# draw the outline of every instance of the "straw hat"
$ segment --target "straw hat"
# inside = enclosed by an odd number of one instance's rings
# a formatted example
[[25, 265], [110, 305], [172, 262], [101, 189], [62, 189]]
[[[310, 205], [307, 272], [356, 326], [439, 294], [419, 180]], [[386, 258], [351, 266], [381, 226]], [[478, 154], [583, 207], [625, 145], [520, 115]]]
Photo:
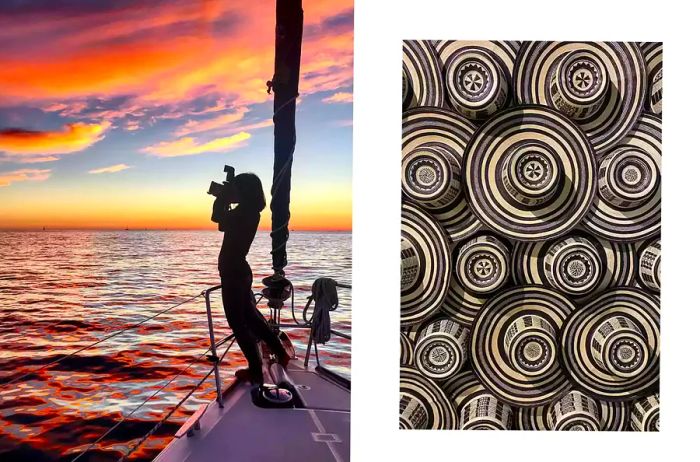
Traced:
[[449, 284], [451, 261], [446, 234], [440, 225], [428, 214], [416, 205], [405, 201], [402, 205], [401, 253], [401, 324], [405, 326], [422, 322], [435, 312], [443, 302]]
[[647, 110], [653, 114], [661, 117], [662, 113], [662, 43], [658, 42], [649, 42], [640, 44], [646, 65], [648, 88], [646, 106]]
[[440, 387], [432, 380], [419, 373], [415, 368], [404, 366], [400, 367], [400, 429], [456, 429], [457, 419], [455, 408]]
[[415, 345], [414, 353], [416, 368], [426, 377], [436, 380], [445, 380], [456, 374], [465, 364], [467, 357], [467, 340], [469, 331], [466, 327], [453, 320], [445, 318], [440, 318], [428, 322], [419, 330]]
[[402, 191], [409, 198], [422, 206], [442, 224], [452, 241], [464, 238], [478, 229], [480, 225], [469, 208], [461, 180], [461, 166], [466, 147], [476, 128], [472, 123], [452, 111], [436, 108], [420, 108], [407, 111], [403, 116], [402, 160]]
[[491, 234], [483, 234], [457, 244], [454, 248], [453, 255], [454, 269], [447, 295], [441, 309], [451, 318], [455, 319], [469, 327], [472, 323], [478, 311], [491, 295], [508, 284], [510, 280], [510, 252], [508, 243]]
[[562, 295], [548, 288], [537, 286], [521, 286], [505, 290], [489, 300], [478, 313], [473, 323], [470, 344], [470, 361], [482, 384], [498, 398], [514, 406], [531, 407], [546, 404], [570, 389], [571, 385], [559, 364], [558, 355], [559, 346], [558, 341], [560, 329], [566, 319], [575, 309], [574, 305]]
[[635, 431], [659, 431], [660, 402], [658, 393], [644, 397], [635, 401], [632, 405], [630, 424], [630, 428]]
[[544, 106], [521, 106], [504, 110], [487, 120], [474, 136], [468, 147], [465, 157], [463, 176], [473, 212], [481, 222], [507, 237], [518, 240], [542, 240], [565, 234], [579, 222], [593, 200], [595, 189], [596, 161], [589, 142], [577, 126], [558, 112]]
[[[628, 404], [624, 402], [615, 402], [596, 400], [577, 391], [570, 391], [559, 399], [545, 405], [529, 408], [518, 408], [515, 413], [515, 428], [521, 430], [585, 430], [585, 420], [592, 424], [591, 429], [605, 431], [624, 431], [627, 427], [630, 413]], [[576, 423], [579, 411], [584, 424], [577, 427]], [[583, 402], [587, 403], [588, 410], [582, 410]], [[596, 417], [595, 421], [591, 423], [590, 420], [593, 413]], [[562, 412], [563, 407], [568, 407], [569, 412]], [[558, 425], [555, 429], [554, 417]]]
[[660, 292], [661, 280], [661, 246], [660, 237], [658, 236], [643, 243], [640, 248], [639, 256], [637, 265], [639, 280], [643, 287], [657, 294]]
[[457, 428], [464, 430], [507, 430], [512, 428], [513, 420], [513, 410], [509, 405], [499, 400], [482, 386], [473, 371], [468, 370], [459, 373], [442, 384], [442, 386], [448, 397], [454, 404], [457, 410], [458, 422]]
[[582, 301], [611, 287], [631, 285], [634, 279], [635, 269], [635, 249], [633, 244], [609, 241], [586, 232], [576, 230], [566, 235], [549, 241], [517, 242], [514, 247], [512, 262], [512, 270], [516, 284], [532, 284], [545, 285], [566, 294], [576, 301]]
[[613, 148], [634, 126], [643, 107], [647, 89], [647, 76], [643, 57], [637, 44], [617, 42], [554, 42], [539, 41], [524, 43], [519, 51], [515, 66], [513, 81], [516, 98], [520, 103], [548, 105], [576, 122], [589, 138], [596, 152], [601, 153]]
[[400, 350], [401, 354], [400, 359], [400, 364], [403, 365], [410, 366], [414, 365], [414, 342], [409, 338], [407, 334], [402, 331], [400, 334]]
[[634, 129], [609, 152], [599, 158], [598, 193], [592, 204], [589, 212], [582, 221], [582, 225], [594, 233], [611, 240], [641, 240], [659, 233], [661, 224], [661, 118], [644, 113]]
[[408, 40], [403, 42], [402, 98], [404, 110], [414, 107], [433, 106], [441, 108], [444, 104], [444, 84], [436, 51], [430, 42], [419, 40]]
[[595, 298], [587, 305], [577, 310], [566, 320], [561, 335], [563, 363], [571, 378], [585, 393], [604, 400], [628, 400], [652, 390], [658, 386], [659, 372], [659, 302], [657, 298], [635, 288], [617, 288], [608, 291]]
[[508, 105], [512, 92], [510, 88], [515, 60], [521, 42], [453, 41], [438, 41], [435, 45], [439, 58], [444, 78], [447, 98], [453, 108], [471, 120], [482, 120]]

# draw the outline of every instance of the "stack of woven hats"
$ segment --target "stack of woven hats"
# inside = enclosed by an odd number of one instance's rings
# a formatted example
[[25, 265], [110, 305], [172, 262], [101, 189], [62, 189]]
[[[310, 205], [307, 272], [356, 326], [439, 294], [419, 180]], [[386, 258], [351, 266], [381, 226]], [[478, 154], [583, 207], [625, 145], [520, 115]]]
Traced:
[[401, 249], [401, 365], [400, 428], [564, 430], [659, 430], [659, 339], [662, 49], [660, 43], [567, 42], [406, 41], [403, 52], [402, 228]]

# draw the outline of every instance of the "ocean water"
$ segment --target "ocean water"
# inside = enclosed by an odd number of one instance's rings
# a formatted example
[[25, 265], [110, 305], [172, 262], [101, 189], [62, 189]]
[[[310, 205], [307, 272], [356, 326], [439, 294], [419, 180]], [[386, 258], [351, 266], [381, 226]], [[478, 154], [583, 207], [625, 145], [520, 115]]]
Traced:
[[[218, 284], [217, 259], [222, 233], [206, 231], [47, 231], [39, 232], [0, 232], [0, 461], [70, 461], [118, 421], [125, 421], [79, 461], [115, 461], [161, 420], [212, 367], [200, 356], [209, 346], [205, 305], [201, 297], [113, 338], [38, 372], [31, 371], [200, 293], [204, 289]], [[347, 283], [351, 281], [351, 234], [293, 232], [289, 242], [287, 275], [295, 285], [296, 305], [302, 309], [315, 278], [325, 276]], [[191, 412], [214, 396], [213, 376], [128, 459], [138, 461], [150, 461], [169, 440]], [[323, 364], [349, 377], [350, 373], [350, 341], [334, 338], [320, 350]], [[261, 288], [261, 278], [270, 274], [269, 235], [260, 231], [248, 257], [255, 276], [254, 290]], [[331, 316], [334, 328], [350, 334], [351, 314], [351, 291], [339, 289], [340, 306]], [[230, 381], [236, 368], [245, 363], [235, 343], [222, 365], [224, 384]], [[220, 292], [215, 293], [213, 304], [217, 340], [230, 334], [221, 307]], [[308, 330], [289, 330], [298, 354], [305, 348]], [[131, 416], [126, 416], [178, 373], [182, 374]], [[288, 304], [282, 314], [283, 320], [292, 321]], [[11, 384], [7, 382], [24, 374], [29, 375]]]

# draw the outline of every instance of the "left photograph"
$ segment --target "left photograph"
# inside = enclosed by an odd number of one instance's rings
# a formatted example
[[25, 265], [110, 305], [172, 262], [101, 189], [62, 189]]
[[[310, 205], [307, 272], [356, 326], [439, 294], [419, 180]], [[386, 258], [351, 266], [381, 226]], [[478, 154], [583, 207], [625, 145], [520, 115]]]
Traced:
[[350, 461], [352, 205], [353, 0], [173, 0], [168, 2], [67, 0], [58, 2], [29, 1], [0, 4], [0, 435], [0, 458], [3, 462], [178, 461]]

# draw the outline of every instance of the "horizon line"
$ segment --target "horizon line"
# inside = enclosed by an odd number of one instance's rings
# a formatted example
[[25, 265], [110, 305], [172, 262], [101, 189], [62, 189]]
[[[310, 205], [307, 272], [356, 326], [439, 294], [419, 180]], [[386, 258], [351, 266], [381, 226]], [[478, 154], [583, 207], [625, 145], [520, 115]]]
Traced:
[[[127, 227], [123, 228], [117, 227], [0, 227], [0, 232], [9, 231], [217, 231], [217, 228], [191, 227], [137, 227], [133, 228]], [[301, 228], [299, 229], [290, 229], [289, 232], [340, 232], [351, 233], [353, 228], [330, 228], [326, 229], [316, 228]], [[258, 231], [270, 232], [272, 228], [259, 228]]]

